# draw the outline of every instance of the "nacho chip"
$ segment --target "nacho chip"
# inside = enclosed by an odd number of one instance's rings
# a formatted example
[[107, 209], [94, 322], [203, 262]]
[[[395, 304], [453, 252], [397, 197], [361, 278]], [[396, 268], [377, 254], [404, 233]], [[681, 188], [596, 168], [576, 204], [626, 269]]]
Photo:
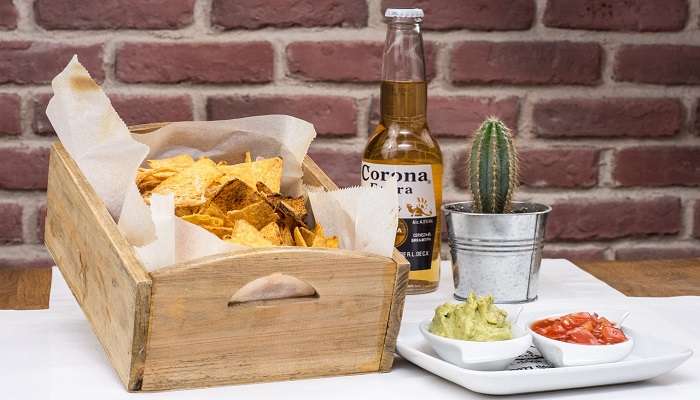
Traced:
[[303, 247], [309, 247], [306, 243], [306, 242], [299, 228], [300, 227], [295, 227], [293, 234], [294, 241], [296, 246]]
[[274, 245], [262, 235], [261, 232], [244, 220], [241, 219], [236, 221], [230, 237], [226, 239], [227, 241], [252, 247], [266, 247]]
[[175, 170], [175, 171], [184, 169], [194, 164], [194, 159], [188, 154], [182, 154], [170, 158], [153, 160], [147, 160], [148, 165], [153, 169], [166, 169], [164, 168]]
[[274, 245], [281, 245], [282, 243], [281, 238], [281, 234], [280, 229], [276, 222], [271, 222], [263, 227], [260, 231], [261, 234]]
[[308, 247], [311, 247], [315, 237], [314, 233], [308, 229], [304, 227], [298, 227], [299, 231], [303, 238], [305, 243]]
[[277, 221], [279, 217], [268, 203], [263, 200], [249, 205], [239, 210], [228, 211], [226, 215], [231, 224], [234, 224], [236, 220], [243, 219], [258, 229], [260, 229], [269, 224]]
[[224, 226], [224, 219], [204, 214], [190, 214], [192, 215], [187, 215], [180, 217], [183, 219], [191, 223], [202, 226], [209, 226], [220, 227]]
[[209, 200], [207, 206], [214, 203], [221, 211], [225, 213], [229, 211], [241, 209], [249, 205], [259, 202], [263, 199], [256, 191], [239, 179], [234, 179], [221, 187], [217, 193]]
[[136, 184], [139, 190], [142, 195], [150, 196], [151, 191], [161, 183], [164, 179], [159, 178], [153, 175], [153, 170], [138, 170], [136, 178]]
[[299, 237], [303, 240], [304, 245], [307, 247], [334, 248], [338, 248], [339, 242], [337, 237], [335, 236], [329, 238], [325, 236], [323, 228], [320, 224], [316, 224], [313, 231], [305, 228], [301, 227], [295, 229], [295, 240]]
[[[210, 203], [206, 203], [199, 209], [198, 214], [208, 215], [214, 217], [222, 219], [224, 221], [224, 225], [227, 225], [228, 220], [225, 214], [216, 204]], [[232, 228], [232, 223], [231, 226]]]
[[160, 183], [152, 192], [160, 194], [173, 193], [175, 198], [175, 203], [176, 207], [180, 206], [189, 207], [201, 205], [206, 202], [205, 192], [211, 183], [221, 175], [213, 161], [206, 158], [202, 158], [193, 164]]
[[286, 246], [295, 246], [295, 242], [290, 229], [288, 225], [281, 225], [280, 227], [280, 231], [281, 245]]
[[181, 217], [189, 215], [196, 214], [199, 207], [189, 207], [181, 206], [175, 208], [175, 214], [177, 217]]
[[246, 183], [252, 188], [256, 188], [257, 182], [262, 182], [272, 190], [276, 192], [280, 190], [283, 163], [282, 159], [278, 157], [264, 159], [252, 162], [248, 162], [232, 165], [220, 165], [219, 169], [224, 175], [219, 178], [218, 182], [224, 184], [233, 179], [238, 179]]
[[339, 240], [337, 236], [331, 236], [333, 237], [326, 238], [326, 243], [325, 247], [330, 248], [339, 248]]
[[233, 229], [229, 227], [219, 226], [199, 225], [203, 228], [216, 235], [221, 239], [223, 239], [232, 235], [233, 231]]
[[295, 198], [291, 197], [284, 197], [281, 202], [292, 214], [296, 218], [301, 219], [305, 218], [308, 212], [306, 208], [306, 200], [302, 197]]
[[278, 212], [294, 221], [292, 224], [286, 221], [284, 222], [293, 225], [298, 225], [306, 227], [306, 225], [303, 221], [307, 214], [306, 205], [305, 207], [306, 202], [303, 197], [294, 198], [290, 197], [285, 197], [278, 193], [274, 193], [267, 186], [260, 182], [256, 185], [258, 192], [262, 193], [267, 202]]

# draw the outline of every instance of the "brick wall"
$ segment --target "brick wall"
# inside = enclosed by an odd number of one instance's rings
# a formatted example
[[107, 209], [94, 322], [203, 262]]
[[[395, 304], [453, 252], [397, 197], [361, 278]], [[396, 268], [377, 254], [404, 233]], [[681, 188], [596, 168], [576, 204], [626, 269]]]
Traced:
[[311, 153], [341, 185], [357, 184], [360, 152], [377, 117], [378, 82], [385, 29], [381, 16], [386, 5], [421, 6], [426, 10], [425, 34], [430, 82], [430, 123], [442, 146], [446, 159], [445, 199], [465, 199], [464, 160], [469, 134], [489, 113], [499, 115], [516, 131], [524, 165], [520, 198], [554, 204], [546, 254], [577, 259], [700, 256], [700, 55], [700, 1], [668, 0], [414, 0], [276, 0], [272, 1], [242, 0], [0, 0], [0, 265], [42, 266], [51, 264], [42, 246], [46, 178], [47, 148], [55, 138], [43, 112], [50, 95], [49, 81], [75, 53], [101, 83], [127, 123], [234, 117], [267, 113], [289, 113], [314, 122], [319, 134]]

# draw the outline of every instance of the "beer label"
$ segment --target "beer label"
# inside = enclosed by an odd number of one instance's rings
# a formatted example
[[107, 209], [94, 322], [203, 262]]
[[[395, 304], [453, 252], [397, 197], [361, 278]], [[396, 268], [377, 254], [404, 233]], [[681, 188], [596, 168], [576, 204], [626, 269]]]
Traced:
[[393, 180], [397, 181], [399, 204], [399, 218], [395, 246], [405, 257], [409, 262], [412, 270], [430, 270], [433, 253], [433, 245], [435, 237], [437, 221], [437, 213], [433, 183], [433, 172], [431, 164], [407, 165], [398, 165], [363, 162], [361, 173], [362, 186], [377, 187], [382, 187], [385, 181]]

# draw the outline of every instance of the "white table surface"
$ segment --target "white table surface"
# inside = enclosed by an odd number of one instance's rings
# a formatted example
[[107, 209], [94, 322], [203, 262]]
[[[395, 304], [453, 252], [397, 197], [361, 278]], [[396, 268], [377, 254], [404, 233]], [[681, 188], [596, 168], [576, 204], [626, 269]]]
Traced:
[[[204, 399], [374, 399], [451, 399], [498, 398], [476, 394], [433, 375], [399, 358], [390, 373], [361, 375], [178, 391], [147, 393], [127, 393], [109, 363], [100, 345], [58, 271], [54, 269], [50, 309], [35, 311], [0, 311], [0, 400], [63, 399], [80, 400], [143, 399], [153, 400]], [[663, 332], [669, 340], [693, 348], [695, 355], [679, 368], [658, 378], [644, 382], [596, 388], [578, 389], [500, 398], [536, 399], [700, 399], [700, 297], [650, 298], [629, 298], [565, 260], [544, 260], [541, 271], [539, 300], [526, 306], [526, 310], [572, 306], [589, 310], [598, 307], [626, 308], [634, 312], [626, 324], [635, 328]], [[448, 264], [444, 262], [441, 285], [437, 292], [425, 295], [407, 296], [403, 321], [415, 322], [430, 316], [435, 306], [451, 297], [452, 282]]]

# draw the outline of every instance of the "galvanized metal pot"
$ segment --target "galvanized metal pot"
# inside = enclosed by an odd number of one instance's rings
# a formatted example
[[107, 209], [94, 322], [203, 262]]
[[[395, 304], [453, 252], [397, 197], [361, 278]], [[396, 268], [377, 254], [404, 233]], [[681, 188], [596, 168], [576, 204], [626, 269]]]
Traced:
[[513, 202], [513, 212], [505, 214], [484, 214], [471, 212], [472, 202], [456, 202], [443, 205], [448, 231], [448, 239], [451, 252], [455, 291], [454, 297], [462, 301], [473, 291], [479, 296], [492, 295], [496, 303], [517, 303], [533, 301], [537, 298], [537, 286], [547, 217], [552, 208], [544, 204]]

